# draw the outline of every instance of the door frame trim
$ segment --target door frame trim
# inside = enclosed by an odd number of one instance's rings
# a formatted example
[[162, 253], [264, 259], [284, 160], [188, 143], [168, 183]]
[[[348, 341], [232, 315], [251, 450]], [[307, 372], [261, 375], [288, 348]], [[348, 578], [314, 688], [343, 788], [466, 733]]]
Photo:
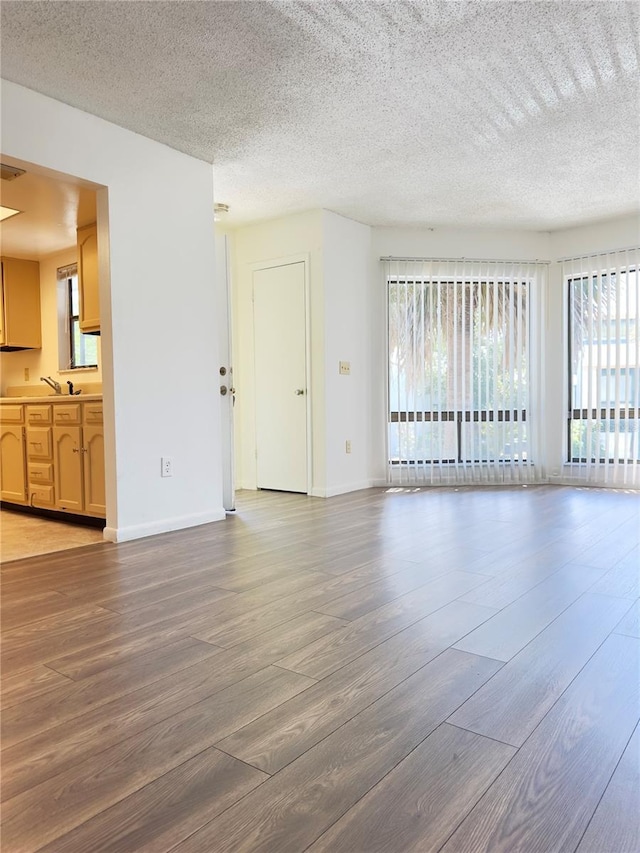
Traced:
[[[233, 388], [234, 382], [234, 373], [232, 268], [232, 261], [229, 236], [224, 230], [218, 229], [214, 235], [216, 258], [216, 297], [220, 311], [218, 323], [220, 338], [219, 344], [218, 367], [225, 366], [229, 371], [227, 382], [218, 375], [220, 385], [225, 384]], [[222, 469], [222, 489], [223, 507], [226, 512], [235, 511], [235, 492], [236, 488], [234, 430], [234, 394], [230, 395], [220, 403], [220, 433]]]
[[[310, 285], [310, 253], [302, 253], [294, 255], [249, 263], [248, 268], [251, 274], [251, 291], [253, 299], [253, 273], [263, 270], [303, 263], [304, 281], [305, 342], [306, 427], [307, 495], [311, 495], [313, 491], [313, 456], [312, 452], [313, 422], [313, 410], [311, 396], [311, 348]], [[254, 390], [254, 408], [255, 406], [255, 388]]]

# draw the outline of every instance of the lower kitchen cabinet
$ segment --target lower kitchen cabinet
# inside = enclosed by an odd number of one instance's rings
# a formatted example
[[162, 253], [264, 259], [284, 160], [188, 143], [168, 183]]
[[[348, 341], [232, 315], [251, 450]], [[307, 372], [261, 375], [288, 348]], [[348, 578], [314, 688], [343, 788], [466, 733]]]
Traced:
[[51, 429], [52, 419], [52, 404], [33, 405], [29, 404], [25, 406], [26, 416], [26, 425], [28, 492], [29, 502], [31, 506], [50, 509], [55, 508], [53, 478], [53, 450]]
[[53, 426], [53, 432], [55, 495], [55, 508], [69, 512], [82, 512], [84, 508], [83, 489], [83, 475], [81, 426]]
[[86, 513], [102, 517], [106, 516], [105, 485], [104, 436], [102, 426], [84, 424], [82, 429], [83, 439], [84, 509]]
[[75, 512], [102, 517], [106, 515], [104, 448], [102, 403], [89, 403], [80, 404], [61, 404], [55, 407], [53, 434], [56, 507], [67, 512]]
[[102, 518], [106, 517], [104, 447], [102, 401], [70, 402], [64, 399], [43, 405], [27, 404], [22, 405], [4, 404], [0, 407], [0, 499], [9, 503], [28, 504], [36, 508], [50, 509]]
[[27, 481], [26, 474], [24, 425], [0, 424], [0, 500], [24, 505], [27, 501]]

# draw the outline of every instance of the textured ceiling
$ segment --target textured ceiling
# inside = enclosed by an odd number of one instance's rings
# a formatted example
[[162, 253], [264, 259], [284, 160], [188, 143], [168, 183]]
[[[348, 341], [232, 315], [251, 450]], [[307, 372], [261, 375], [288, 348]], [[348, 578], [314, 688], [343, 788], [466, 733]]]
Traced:
[[449, 2], [362, 0], [157, 2], [2, 2], [2, 76], [215, 164], [216, 197], [232, 207], [230, 223], [242, 223], [321, 206], [369, 224], [502, 226], [548, 230], [628, 213], [639, 209], [640, 185], [639, 4], [574, 0], [555, 2]]

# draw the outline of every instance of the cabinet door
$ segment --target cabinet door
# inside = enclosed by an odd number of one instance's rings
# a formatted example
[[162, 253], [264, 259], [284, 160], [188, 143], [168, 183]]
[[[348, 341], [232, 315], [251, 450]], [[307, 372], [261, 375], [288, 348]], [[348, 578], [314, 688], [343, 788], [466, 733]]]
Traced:
[[55, 426], [53, 430], [54, 452], [55, 504], [58, 509], [74, 512], [83, 512], [83, 472], [81, 434], [81, 428], [77, 426]]
[[24, 443], [24, 428], [20, 426], [2, 425], [0, 432], [0, 498], [4, 501], [22, 504], [26, 503], [26, 457]]
[[4, 346], [6, 342], [5, 311], [4, 313], [4, 261], [0, 261], [0, 346]]
[[94, 224], [77, 230], [78, 265], [79, 299], [80, 304], [79, 324], [81, 332], [99, 332], [100, 326], [97, 230], [97, 226]]
[[41, 347], [41, 319], [39, 262], [10, 258], [2, 258], [2, 267], [3, 332], [0, 343], [4, 347], [18, 349]]
[[106, 517], [105, 484], [104, 439], [102, 426], [85, 425], [83, 428], [84, 500], [85, 511], [89, 514], [101, 517]]

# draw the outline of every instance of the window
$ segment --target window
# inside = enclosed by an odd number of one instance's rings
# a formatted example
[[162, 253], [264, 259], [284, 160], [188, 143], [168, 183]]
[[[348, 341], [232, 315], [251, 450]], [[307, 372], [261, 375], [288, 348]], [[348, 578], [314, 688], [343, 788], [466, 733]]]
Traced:
[[61, 302], [64, 307], [63, 313], [64, 325], [62, 338], [65, 342], [65, 346], [60, 349], [65, 351], [61, 359], [61, 366], [65, 369], [72, 369], [98, 367], [98, 341], [95, 335], [85, 334], [80, 331], [79, 314], [79, 288], [76, 264], [58, 270], [58, 279], [60, 290]]
[[599, 405], [609, 407], [615, 407], [618, 400], [635, 407], [636, 401], [635, 397], [637, 388], [636, 367], [621, 367], [617, 369], [601, 369], [599, 381], [600, 395]]
[[[640, 350], [637, 333], [640, 302], [638, 269], [634, 266], [620, 266], [567, 277], [569, 332], [568, 336], [569, 394], [567, 461], [607, 467], [618, 466], [635, 468], [640, 462], [640, 419], [637, 407], [640, 399]], [[637, 472], [626, 477], [628, 482], [637, 477]]]
[[421, 275], [399, 274], [387, 276], [388, 302], [388, 448], [391, 481], [404, 479], [394, 469], [404, 470], [407, 479], [476, 481], [480, 470], [489, 480], [528, 479], [531, 464], [530, 413], [531, 384], [529, 346], [531, 326], [530, 303], [534, 270], [500, 268], [487, 262], [451, 276], [453, 262], [436, 262]]

